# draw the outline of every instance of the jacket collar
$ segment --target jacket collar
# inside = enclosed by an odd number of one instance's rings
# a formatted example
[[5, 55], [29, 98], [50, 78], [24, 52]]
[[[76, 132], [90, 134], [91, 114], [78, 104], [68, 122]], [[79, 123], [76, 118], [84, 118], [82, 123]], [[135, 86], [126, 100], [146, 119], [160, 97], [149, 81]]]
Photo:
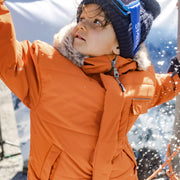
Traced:
[[[88, 72], [93, 71], [94, 73], [105, 72], [109, 71], [111, 67], [111, 61], [116, 57], [112, 55], [108, 55], [97, 57], [89, 57], [80, 53], [73, 48], [73, 38], [72, 33], [71, 33], [76, 24], [77, 23], [72, 23], [64, 27], [56, 34], [54, 36], [53, 46], [64, 56], [75, 64], [80, 67], [86, 65], [86, 70], [88, 70]], [[140, 44], [140, 48], [134, 57], [132, 61], [132, 59], [125, 58], [118, 56], [116, 66], [120, 71], [120, 72], [124, 73], [130, 70], [136, 70], [134, 69], [141, 70], [145, 70], [149, 67], [151, 63], [149, 59], [148, 53], [144, 43]], [[101, 69], [104, 68], [103, 70]]]
[[88, 58], [84, 59], [84, 66], [82, 66], [83, 72], [84, 70], [87, 74], [104, 73], [108, 73], [112, 74], [113, 72], [113, 67], [112, 61], [116, 58], [116, 63], [115, 66], [118, 70], [119, 74], [120, 75], [129, 71], [132, 71], [137, 69], [137, 63], [131, 59], [124, 58], [120, 56], [116, 57], [118, 58], [115, 57], [115, 55], [104, 55], [106, 56], [101, 56], [92, 58]]

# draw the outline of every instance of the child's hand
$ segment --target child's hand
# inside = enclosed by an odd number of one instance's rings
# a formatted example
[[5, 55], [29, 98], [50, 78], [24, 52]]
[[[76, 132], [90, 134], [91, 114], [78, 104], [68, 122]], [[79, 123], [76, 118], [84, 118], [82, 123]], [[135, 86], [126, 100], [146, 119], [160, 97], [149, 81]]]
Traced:
[[176, 72], [179, 76], [180, 78], [180, 63], [177, 58], [178, 57], [175, 57], [171, 59], [171, 64], [168, 70], [168, 72], [172, 72], [174, 74], [175, 73], [176, 75]]

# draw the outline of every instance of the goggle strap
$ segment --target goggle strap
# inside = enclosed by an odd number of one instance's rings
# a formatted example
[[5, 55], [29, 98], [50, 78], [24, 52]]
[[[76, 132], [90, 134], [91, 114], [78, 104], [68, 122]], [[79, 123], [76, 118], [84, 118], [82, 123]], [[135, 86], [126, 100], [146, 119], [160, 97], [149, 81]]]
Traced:
[[140, 42], [141, 32], [140, 16], [140, 3], [138, 3], [134, 6], [129, 7], [131, 13], [130, 14], [132, 26], [133, 38], [133, 50], [134, 52], [137, 48]]

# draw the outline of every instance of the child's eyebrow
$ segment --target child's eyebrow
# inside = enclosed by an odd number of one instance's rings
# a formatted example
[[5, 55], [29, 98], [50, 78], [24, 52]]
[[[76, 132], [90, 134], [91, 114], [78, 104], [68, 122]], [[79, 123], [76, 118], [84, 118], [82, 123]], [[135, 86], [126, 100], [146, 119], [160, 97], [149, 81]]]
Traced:
[[[105, 18], [106, 17], [105, 14], [102, 9], [98, 8], [94, 9], [95, 10], [88, 11], [86, 7], [83, 8], [85, 9], [83, 9], [85, 13], [89, 18], [100, 17], [101, 18]], [[88, 15], [92, 13], [94, 12], [94, 15], [92, 16]], [[97, 13], [96, 14], [96, 12], [97, 12]]]
[[100, 13], [90, 16], [86, 15], [90, 18], [99, 18], [101, 20], [105, 20], [106, 18], [104, 14], [98, 14]]

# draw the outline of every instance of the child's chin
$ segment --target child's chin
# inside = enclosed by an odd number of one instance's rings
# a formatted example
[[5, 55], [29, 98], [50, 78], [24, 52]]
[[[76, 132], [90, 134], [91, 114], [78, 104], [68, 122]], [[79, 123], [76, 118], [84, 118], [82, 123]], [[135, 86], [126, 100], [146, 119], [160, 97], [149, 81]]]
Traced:
[[79, 48], [75, 46], [73, 46], [74, 49], [81, 54], [86, 55], [87, 55], [84, 50], [81, 49], [83, 48]]

